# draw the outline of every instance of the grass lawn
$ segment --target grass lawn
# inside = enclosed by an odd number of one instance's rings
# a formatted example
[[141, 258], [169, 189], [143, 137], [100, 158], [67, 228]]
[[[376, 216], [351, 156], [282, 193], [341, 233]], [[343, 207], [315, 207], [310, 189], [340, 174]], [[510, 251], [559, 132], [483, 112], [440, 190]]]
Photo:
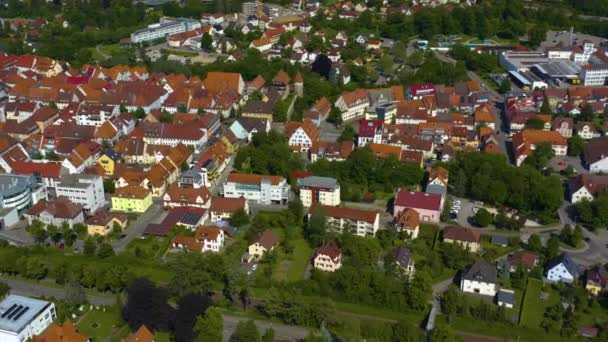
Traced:
[[568, 250], [577, 250], [583, 248], [585, 245], [586, 244], [582, 241], [579, 242], [576, 247], [572, 247], [572, 246], [560, 241], [560, 248], [562, 248]]
[[301, 238], [293, 241], [294, 247], [293, 259], [290, 264], [290, 267], [287, 272], [287, 281], [295, 281], [302, 280], [312, 254], [312, 249], [304, 239]]
[[118, 321], [118, 309], [114, 307], [107, 307], [105, 313], [102, 309], [98, 310], [89, 311], [77, 325], [80, 332], [85, 335], [90, 337], [94, 341], [100, 341], [111, 336], [115, 333], [122, 332], [123, 323]]
[[126, 248], [126, 252], [134, 256], [148, 259], [162, 257], [171, 242], [169, 237], [158, 238], [160, 237], [147, 237], [142, 239], [134, 239], [128, 244]]
[[543, 318], [544, 312], [546, 307], [555, 303], [559, 300], [559, 296], [552, 296], [550, 293], [548, 299], [544, 301], [540, 298], [543, 286], [542, 281], [531, 278], [529, 278], [525, 293], [519, 321], [520, 325], [533, 328], [539, 328]]
[[168, 49], [161, 49], [161, 53], [165, 54], [169, 54], [178, 56], [189, 57], [197, 57], [198, 55], [198, 53], [185, 51]]

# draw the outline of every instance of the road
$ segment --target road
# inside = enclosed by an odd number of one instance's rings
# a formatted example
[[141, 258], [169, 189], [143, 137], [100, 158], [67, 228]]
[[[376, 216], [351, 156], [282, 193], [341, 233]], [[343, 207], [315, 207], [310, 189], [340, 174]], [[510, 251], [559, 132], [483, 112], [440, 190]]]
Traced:
[[[61, 299], [65, 298], [65, 289], [61, 287], [58, 288], [24, 281], [12, 278], [0, 277], [0, 280], [8, 285], [11, 289], [11, 293], [25, 296], [42, 297], [52, 297]], [[104, 297], [87, 294], [86, 297], [89, 302], [94, 305], [113, 305], [115, 301], [115, 297]]]
[[126, 236], [122, 239], [116, 240], [111, 244], [117, 252], [123, 251], [130, 242], [136, 238], [141, 237], [146, 227], [151, 223], [160, 223], [166, 215], [160, 203], [154, 203], [145, 213], [138, 217], [136, 221], [130, 223], [125, 233]]
[[[297, 341], [306, 339], [308, 335], [308, 329], [301, 327], [281, 324], [267, 321], [255, 320], [255, 323], [262, 336], [268, 328], [272, 327], [275, 333], [275, 340], [288, 341]], [[246, 321], [250, 318], [223, 314], [224, 324], [223, 341], [229, 341], [232, 334], [235, 330], [237, 325], [240, 321]]]

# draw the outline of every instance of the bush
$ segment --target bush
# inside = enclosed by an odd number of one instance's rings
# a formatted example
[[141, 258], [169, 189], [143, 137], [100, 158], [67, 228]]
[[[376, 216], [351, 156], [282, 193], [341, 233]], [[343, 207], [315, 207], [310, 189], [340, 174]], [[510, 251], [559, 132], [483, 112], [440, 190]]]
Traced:
[[486, 227], [491, 224], [493, 223], [493, 218], [492, 214], [488, 212], [485, 208], [480, 208], [478, 212], [475, 214], [474, 219], [475, 224], [476, 224], [481, 227]]

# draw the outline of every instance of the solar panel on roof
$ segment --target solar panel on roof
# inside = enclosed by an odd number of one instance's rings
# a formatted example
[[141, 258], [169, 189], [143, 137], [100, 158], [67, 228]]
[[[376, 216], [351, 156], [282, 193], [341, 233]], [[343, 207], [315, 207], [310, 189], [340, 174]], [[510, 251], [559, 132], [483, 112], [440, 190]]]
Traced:
[[24, 307], [14, 318], [13, 320], [16, 321], [31, 308], [27, 307]]
[[1, 315], [0, 318], [4, 318], [3, 319], [13, 311], [18, 305], [19, 304], [13, 304], [10, 308]]
[[17, 312], [21, 310], [22, 307], [23, 309], [23, 306], [22, 305], [18, 305], [17, 308], [14, 309], [6, 318], [6, 319], [10, 320], [15, 316]]

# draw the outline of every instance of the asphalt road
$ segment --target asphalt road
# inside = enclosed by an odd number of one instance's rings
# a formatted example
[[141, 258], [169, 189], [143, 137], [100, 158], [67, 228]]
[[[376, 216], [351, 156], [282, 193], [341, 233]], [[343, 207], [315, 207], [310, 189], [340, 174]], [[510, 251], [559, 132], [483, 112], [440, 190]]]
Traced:
[[[292, 326], [266, 321], [256, 320], [254, 321], [260, 332], [263, 335], [268, 328], [273, 327], [275, 334], [275, 340], [288, 341], [296, 341], [305, 339], [309, 333], [307, 329], [297, 326]], [[237, 325], [240, 321], [246, 321], [250, 319], [246, 317], [233, 316], [224, 314], [224, 326], [223, 341], [229, 341], [232, 334], [235, 330]]]
[[[32, 283], [11, 278], [0, 277], [0, 281], [6, 283], [11, 289], [11, 293], [14, 294], [26, 296], [41, 297], [65, 298], [65, 292], [64, 288], [57, 288], [48, 286], [41, 284]], [[115, 301], [115, 297], [103, 297], [86, 294], [87, 298], [90, 303], [94, 305], [113, 305]]]
[[138, 238], [142, 235], [146, 227], [151, 223], [160, 223], [166, 214], [163, 209], [161, 204], [154, 203], [145, 213], [138, 217], [136, 221], [130, 223], [125, 233], [125, 237], [119, 240], [115, 240], [112, 244], [114, 248], [117, 252], [123, 251], [126, 247], [133, 239]]

